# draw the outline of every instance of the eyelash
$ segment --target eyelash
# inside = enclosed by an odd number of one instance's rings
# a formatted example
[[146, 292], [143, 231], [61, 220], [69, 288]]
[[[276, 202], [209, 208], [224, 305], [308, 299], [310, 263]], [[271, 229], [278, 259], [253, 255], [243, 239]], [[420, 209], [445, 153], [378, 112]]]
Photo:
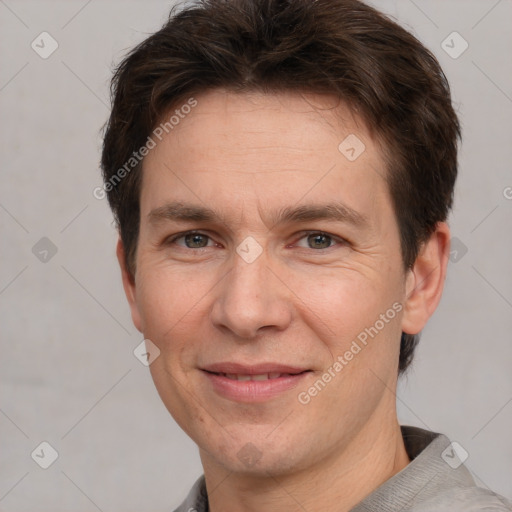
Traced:
[[[348, 245], [349, 243], [347, 240], [342, 238], [323, 231], [309, 230], [311, 231], [305, 231], [301, 234], [302, 236], [297, 240], [301, 240], [309, 236], [313, 235], [326, 236], [330, 238], [332, 242], [336, 242], [340, 245]], [[197, 234], [206, 237], [210, 240], [213, 239], [208, 235], [200, 231], [191, 230], [177, 234], [169, 238], [165, 241], [165, 245], [169, 245], [173, 244], [178, 240], [188, 235]], [[332, 245], [326, 248], [318, 249], [306, 248], [316, 252], [320, 252], [332, 249], [336, 245]], [[208, 247], [193, 248], [183, 247], [185, 249], [199, 251], [202, 249], [207, 249]]]

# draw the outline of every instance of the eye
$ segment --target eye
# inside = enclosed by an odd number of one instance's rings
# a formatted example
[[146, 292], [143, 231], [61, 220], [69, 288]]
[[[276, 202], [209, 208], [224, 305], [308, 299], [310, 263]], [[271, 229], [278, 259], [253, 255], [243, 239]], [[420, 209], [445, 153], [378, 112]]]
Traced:
[[334, 236], [324, 232], [308, 232], [302, 236], [300, 240], [306, 240], [307, 246], [306, 248], [313, 249], [319, 249], [317, 250], [327, 249], [331, 247], [336, 243], [343, 245], [347, 242], [341, 238]]
[[[167, 240], [166, 244], [176, 243], [178, 240], [183, 239], [186, 248], [191, 249], [199, 249], [204, 248], [208, 246], [208, 241], [211, 241], [210, 237], [203, 233], [195, 231], [191, 231], [183, 233], [174, 236]], [[178, 244], [176, 245], [182, 246], [182, 244]]]
[[[187, 249], [200, 249], [217, 245], [209, 236], [204, 233], [196, 231], [190, 231], [178, 234], [171, 237], [164, 243], [169, 244], [174, 244]], [[349, 242], [341, 238], [324, 232], [316, 231], [311, 231], [303, 234], [299, 241], [306, 240], [307, 245], [295, 244], [296, 246], [308, 249], [325, 250], [337, 245], [345, 245]], [[179, 239], [184, 242], [178, 243]]]

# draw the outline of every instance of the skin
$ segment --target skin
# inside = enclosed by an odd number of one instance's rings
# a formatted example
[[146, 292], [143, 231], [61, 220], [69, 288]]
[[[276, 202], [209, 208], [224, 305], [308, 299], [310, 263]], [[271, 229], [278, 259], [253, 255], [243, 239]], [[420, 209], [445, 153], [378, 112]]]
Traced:
[[[445, 277], [450, 235], [448, 226], [442, 222], [421, 249], [413, 269], [403, 269], [398, 228], [386, 181], [386, 171], [380, 145], [344, 105], [325, 95], [238, 93], [216, 90], [197, 96], [198, 105], [145, 157], [141, 198], [141, 221], [134, 277], [125, 269], [123, 244], [119, 240], [117, 252], [134, 324], [161, 352], [149, 368], [160, 396], [174, 419], [199, 447], [212, 512], [306, 510], [348, 510], [409, 463], [395, 411], [400, 332], [419, 333], [438, 305]], [[200, 368], [221, 361], [235, 361], [247, 364], [272, 361], [310, 369], [299, 387], [259, 403], [241, 403], [218, 396]], [[365, 328], [372, 326], [396, 302], [403, 308], [307, 405], [299, 402], [296, 395], [312, 386]], [[341, 202], [367, 218], [364, 227], [332, 219], [275, 224], [271, 214], [287, 206]], [[153, 220], [149, 213], [173, 200], [211, 208], [223, 218], [220, 222]], [[365, 145], [365, 151], [352, 163], [337, 148], [348, 134], [355, 134]], [[261, 255], [249, 264], [235, 250], [250, 235], [262, 248]], [[202, 249], [182, 237], [172, 241], [171, 237], [189, 230], [200, 230]], [[250, 464], [237, 454], [250, 451], [256, 461]], [[304, 231], [323, 232], [331, 236], [319, 240]]]

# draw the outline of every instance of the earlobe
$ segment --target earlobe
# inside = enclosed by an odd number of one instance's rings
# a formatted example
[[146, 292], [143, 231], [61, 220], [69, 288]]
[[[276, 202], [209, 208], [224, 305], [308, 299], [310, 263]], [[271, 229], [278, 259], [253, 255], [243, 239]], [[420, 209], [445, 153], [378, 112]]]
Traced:
[[136, 298], [136, 289], [135, 278], [129, 271], [126, 265], [124, 245], [120, 236], [117, 243], [116, 252], [117, 258], [121, 269], [122, 279], [124, 289], [130, 308], [133, 323], [137, 330], [142, 333], [142, 325], [141, 318]]
[[444, 222], [440, 222], [428, 240], [422, 245], [413, 267], [407, 273], [405, 290], [406, 294], [404, 312], [402, 319], [402, 331], [409, 334], [417, 334], [422, 330], [440, 302], [445, 280], [448, 261], [450, 240], [450, 231], [448, 225]]

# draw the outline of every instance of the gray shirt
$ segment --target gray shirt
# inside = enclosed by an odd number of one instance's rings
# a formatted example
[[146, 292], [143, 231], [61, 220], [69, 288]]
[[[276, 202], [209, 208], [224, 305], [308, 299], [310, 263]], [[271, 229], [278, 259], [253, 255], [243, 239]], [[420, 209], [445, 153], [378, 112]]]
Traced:
[[[411, 462], [402, 470], [381, 485], [356, 506], [351, 512], [473, 512], [477, 511], [496, 512], [512, 512], [512, 503], [501, 496], [489, 490], [478, 487], [467, 468], [463, 465], [464, 454], [463, 449], [451, 442], [446, 436], [415, 427], [401, 426], [402, 434], [407, 452]], [[208, 512], [209, 508], [205, 482], [203, 474], [195, 483], [184, 502], [174, 512]]]

